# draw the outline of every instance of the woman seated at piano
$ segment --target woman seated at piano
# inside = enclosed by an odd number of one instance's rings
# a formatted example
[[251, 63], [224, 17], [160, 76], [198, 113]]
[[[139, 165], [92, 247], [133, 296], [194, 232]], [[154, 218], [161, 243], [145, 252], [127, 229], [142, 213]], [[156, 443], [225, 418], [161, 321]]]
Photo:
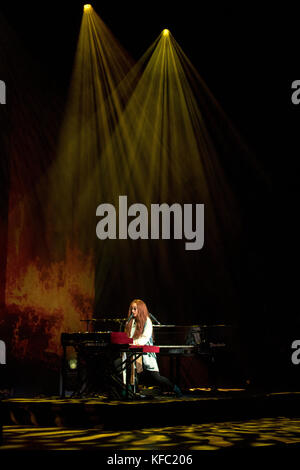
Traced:
[[[125, 331], [130, 338], [133, 338], [133, 344], [141, 346], [148, 345], [153, 345], [153, 326], [146, 304], [142, 300], [136, 299], [130, 303], [128, 314], [128, 319], [125, 327]], [[136, 371], [138, 374], [143, 373], [144, 377], [148, 379], [148, 381], [158, 385], [163, 391], [169, 391], [173, 392], [178, 396], [183, 396], [178, 386], [174, 384], [167, 378], [160, 375], [155, 352], [149, 352], [139, 357], [136, 362]]]

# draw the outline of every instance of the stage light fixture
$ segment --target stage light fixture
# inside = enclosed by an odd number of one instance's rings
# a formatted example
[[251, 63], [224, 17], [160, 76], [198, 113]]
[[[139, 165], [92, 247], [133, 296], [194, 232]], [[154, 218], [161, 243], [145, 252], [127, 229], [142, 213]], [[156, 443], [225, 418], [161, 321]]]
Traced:
[[74, 359], [70, 359], [69, 362], [69, 367], [71, 370], [75, 370], [77, 367], [77, 359], [73, 358]]
[[84, 7], [84, 11], [87, 12], [92, 9], [92, 8], [91, 4], [85, 4]]
[[164, 29], [163, 32], [163, 36], [168, 36], [170, 32], [169, 31], [168, 29]]

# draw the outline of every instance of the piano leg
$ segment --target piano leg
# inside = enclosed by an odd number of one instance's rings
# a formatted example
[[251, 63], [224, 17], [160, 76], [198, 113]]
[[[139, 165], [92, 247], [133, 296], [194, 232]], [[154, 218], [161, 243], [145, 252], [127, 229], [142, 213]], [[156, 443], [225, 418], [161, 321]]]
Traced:
[[125, 393], [126, 399], [128, 399], [129, 395], [129, 388], [130, 380], [131, 370], [130, 363], [128, 359], [128, 354], [126, 354], [126, 362], [125, 367], [126, 365], [125, 383], [125, 389], [126, 395]]
[[210, 368], [210, 386], [212, 391], [217, 391], [217, 374], [216, 363], [215, 358], [213, 353], [212, 352], [209, 358]]
[[171, 382], [175, 383], [176, 367], [176, 358], [174, 356], [170, 355], [169, 357], [170, 365], [170, 378]]
[[64, 344], [63, 348], [63, 352], [61, 368], [61, 383], [60, 388], [61, 388], [60, 392], [60, 396], [63, 398], [65, 398], [65, 392], [66, 374], [66, 347]]
[[180, 371], [181, 361], [181, 357], [182, 356], [178, 355], [176, 357], [176, 372], [175, 379], [173, 383], [174, 383], [178, 386], [180, 386]]
[[180, 355], [170, 355], [170, 374], [169, 372], [170, 381], [175, 384], [180, 385], [180, 375], [181, 359]]

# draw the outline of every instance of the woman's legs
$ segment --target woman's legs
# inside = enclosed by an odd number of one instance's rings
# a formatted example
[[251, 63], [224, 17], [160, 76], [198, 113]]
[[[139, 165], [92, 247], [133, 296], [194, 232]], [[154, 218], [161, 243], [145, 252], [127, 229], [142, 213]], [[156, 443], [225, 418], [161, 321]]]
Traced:
[[154, 383], [155, 383], [164, 391], [168, 391], [173, 392], [175, 393], [177, 397], [182, 397], [182, 393], [180, 389], [177, 385], [172, 383], [169, 379], [163, 376], [157, 371], [146, 370], [144, 369], [143, 373], [144, 377], [148, 379], [147, 381]]
[[[152, 371], [147, 369], [143, 369], [143, 370], [144, 371], [137, 375], [145, 378], [147, 382], [156, 384], [164, 391], [174, 392], [178, 397], [179, 397], [183, 396], [178, 386], [172, 383], [168, 378], [163, 376], [157, 371]], [[116, 370], [119, 370], [122, 361], [120, 357], [114, 361], [114, 365]], [[120, 377], [121, 379], [121, 375], [120, 373]]]
[[154, 383], [155, 383], [160, 386], [160, 388], [166, 391], [173, 391], [174, 389], [174, 384], [167, 378], [163, 376], [162, 377], [158, 371], [156, 371], [144, 370], [143, 374], [147, 380], [148, 381]]

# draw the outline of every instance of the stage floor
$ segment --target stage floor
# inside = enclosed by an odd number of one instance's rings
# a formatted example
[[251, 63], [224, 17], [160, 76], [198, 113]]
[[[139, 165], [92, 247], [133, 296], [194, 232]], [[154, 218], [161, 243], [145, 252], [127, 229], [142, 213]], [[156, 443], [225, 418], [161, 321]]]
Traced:
[[61, 450], [78, 451], [95, 451], [99, 450], [126, 451], [153, 450], [170, 451], [178, 449], [185, 451], [209, 451], [243, 449], [274, 448], [291, 448], [300, 447], [300, 418], [277, 417], [275, 418], [263, 418], [248, 420], [242, 420], [171, 426], [135, 429], [131, 430], [117, 429], [109, 431], [104, 429], [100, 426], [91, 428], [73, 428], [12, 425], [4, 426], [3, 431], [3, 443], [0, 449], [10, 451], [26, 450], [33, 451], [57, 451]]
[[300, 392], [296, 391], [263, 392], [238, 389], [220, 389], [216, 390], [204, 389], [195, 389], [184, 394], [183, 398], [177, 398], [171, 395], [155, 395], [151, 394], [137, 400], [110, 400], [103, 396], [80, 398], [42, 397], [9, 397], [1, 400], [1, 413], [3, 425], [55, 427], [76, 427], [91, 428], [95, 426], [100, 426], [104, 429], [109, 430], [119, 429], [128, 430], [150, 427], [187, 425], [211, 422], [265, 418], [274, 418], [280, 416], [292, 418], [300, 418]]
[[294, 391], [265, 392], [236, 389], [219, 389], [214, 391], [207, 389], [197, 389], [185, 394], [181, 399], [170, 396], [150, 396], [145, 399], [125, 401], [111, 401], [103, 397], [73, 398], [47, 397], [9, 397], [1, 400], [1, 417], [3, 425], [1, 450], [14, 455], [28, 455], [32, 452], [59, 451], [81, 451], [118, 452], [143, 451], [178, 452], [219, 451], [227, 453], [241, 449], [253, 452], [280, 450], [300, 449], [300, 392]]

